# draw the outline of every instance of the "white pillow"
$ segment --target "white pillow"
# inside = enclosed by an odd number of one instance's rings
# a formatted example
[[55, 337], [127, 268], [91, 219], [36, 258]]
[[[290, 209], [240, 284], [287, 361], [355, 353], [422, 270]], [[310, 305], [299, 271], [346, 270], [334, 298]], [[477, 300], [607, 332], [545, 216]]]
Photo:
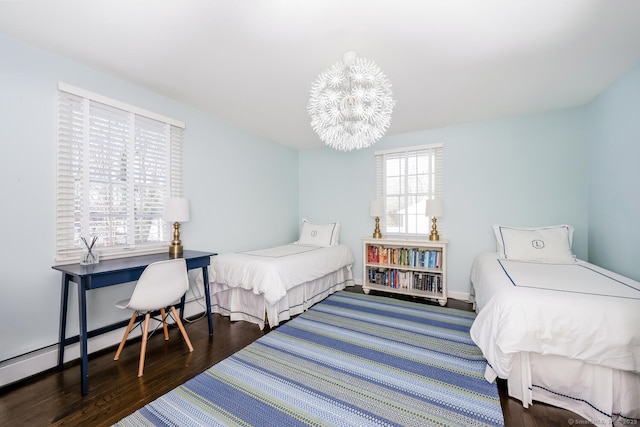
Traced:
[[532, 228], [512, 227], [500, 225], [494, 225], [494, 229], [499, 257], [505, 259], [530, 262], [553, 263], [571, 263], [575, 261], [571, 249], [574, 228], [568, 225], [562, 225]]
[[301, 232], [300, 234], [300, 238], [296, 243], [300, 245], [319, 246], [332, 246], [339, 243], [340, 223], [317, 224], [313, 223], [306, 219], [303, 219]]

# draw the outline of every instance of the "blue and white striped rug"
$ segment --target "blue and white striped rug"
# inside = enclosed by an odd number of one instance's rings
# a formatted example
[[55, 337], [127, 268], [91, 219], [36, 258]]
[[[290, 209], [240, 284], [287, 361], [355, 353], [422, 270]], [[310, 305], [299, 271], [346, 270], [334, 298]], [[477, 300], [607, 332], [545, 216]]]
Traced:
[[341, 291], [335, 294], [179, 387], [157, 399], [119, 422], [119, 426], [272, 426], [276, 427], [306, 425], [321, 426], [503, 426], [503, 417], [496, 385], [488, 383], [483, 377], [486, 361], [468, 335], [475, 313], [376, 296]]

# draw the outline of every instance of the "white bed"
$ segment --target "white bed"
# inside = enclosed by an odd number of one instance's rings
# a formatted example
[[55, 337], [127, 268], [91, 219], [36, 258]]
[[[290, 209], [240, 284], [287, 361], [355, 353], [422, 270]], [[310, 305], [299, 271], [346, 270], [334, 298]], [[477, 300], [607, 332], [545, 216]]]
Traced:
[[267, 318], [270, 326], [276, 326], [282, 321], [302, 312], [331, 294], [354, 284], [352, 270], [355, 258], [347, 245], [335, 244], [328, 246], [315, 246], [293, 243], [287, 245], [252, 251], [222, 254], [212, 257], [209, 276], [212, 301], [211, 311], [230, 317], [231, 321], [242, 320], [255, 323], [263, 330]]
[[485, 375], [487, 381], [494, 381], [496, 377], [507, 379], [509, 395], [518, 399], [527, 407], [535, 401], [541, 401], [573, 411], [596, 424], [623, 425], [640, 423], [640, 283], [580, 260], [563, 260], [559, 263], [523, 261], [505, 254], [499, 242], [499, 252], [478, 255], [472, 267], [471, 276], [476, 305], [477, 317], [471, 329], [471, 335], [489, 363]]

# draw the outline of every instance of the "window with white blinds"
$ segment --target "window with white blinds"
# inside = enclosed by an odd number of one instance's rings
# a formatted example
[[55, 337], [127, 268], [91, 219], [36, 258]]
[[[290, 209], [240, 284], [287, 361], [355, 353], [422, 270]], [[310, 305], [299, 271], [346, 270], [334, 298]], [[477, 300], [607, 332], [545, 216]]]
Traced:
[[[443, 144], [437, 144], [421, 146], [380, 151], [374, 153], [376, 160], [376, 197], [384, 201], [385, 214], [381, 221], [382, 232], [386, 235], [413, 236], [418, 237], [428, 235], [431, 230], [431, 218], [426, 216], [426, 199], [442, 199], [444, 195], [443, 175]], [[441, 235], [444, 228], [444, 222], [438, 217], [438, 228]]]
[[89, 240], [98, 235], [95, 247], [102, 257], [147, 253], [164, 248], [171, 241], [170, 225], [163, 221], [164, 201], [169, 196], [182, 196], [182, 139], [183, 123], [61, 83], [58, 92], [57, 199], [57, 238], [56, 261], [78, 261], [85, 247], [82, 238]]

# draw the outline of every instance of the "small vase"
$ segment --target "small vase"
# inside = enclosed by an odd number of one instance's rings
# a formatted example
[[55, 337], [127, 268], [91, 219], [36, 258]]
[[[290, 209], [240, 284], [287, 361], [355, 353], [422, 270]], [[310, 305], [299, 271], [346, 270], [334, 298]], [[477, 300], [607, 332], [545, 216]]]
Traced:
[[83, 265], [88, 265], [95, 264], [99, 262], [99, 254], [90, 250], [88, 250], [83, 253], [80, 264]]

